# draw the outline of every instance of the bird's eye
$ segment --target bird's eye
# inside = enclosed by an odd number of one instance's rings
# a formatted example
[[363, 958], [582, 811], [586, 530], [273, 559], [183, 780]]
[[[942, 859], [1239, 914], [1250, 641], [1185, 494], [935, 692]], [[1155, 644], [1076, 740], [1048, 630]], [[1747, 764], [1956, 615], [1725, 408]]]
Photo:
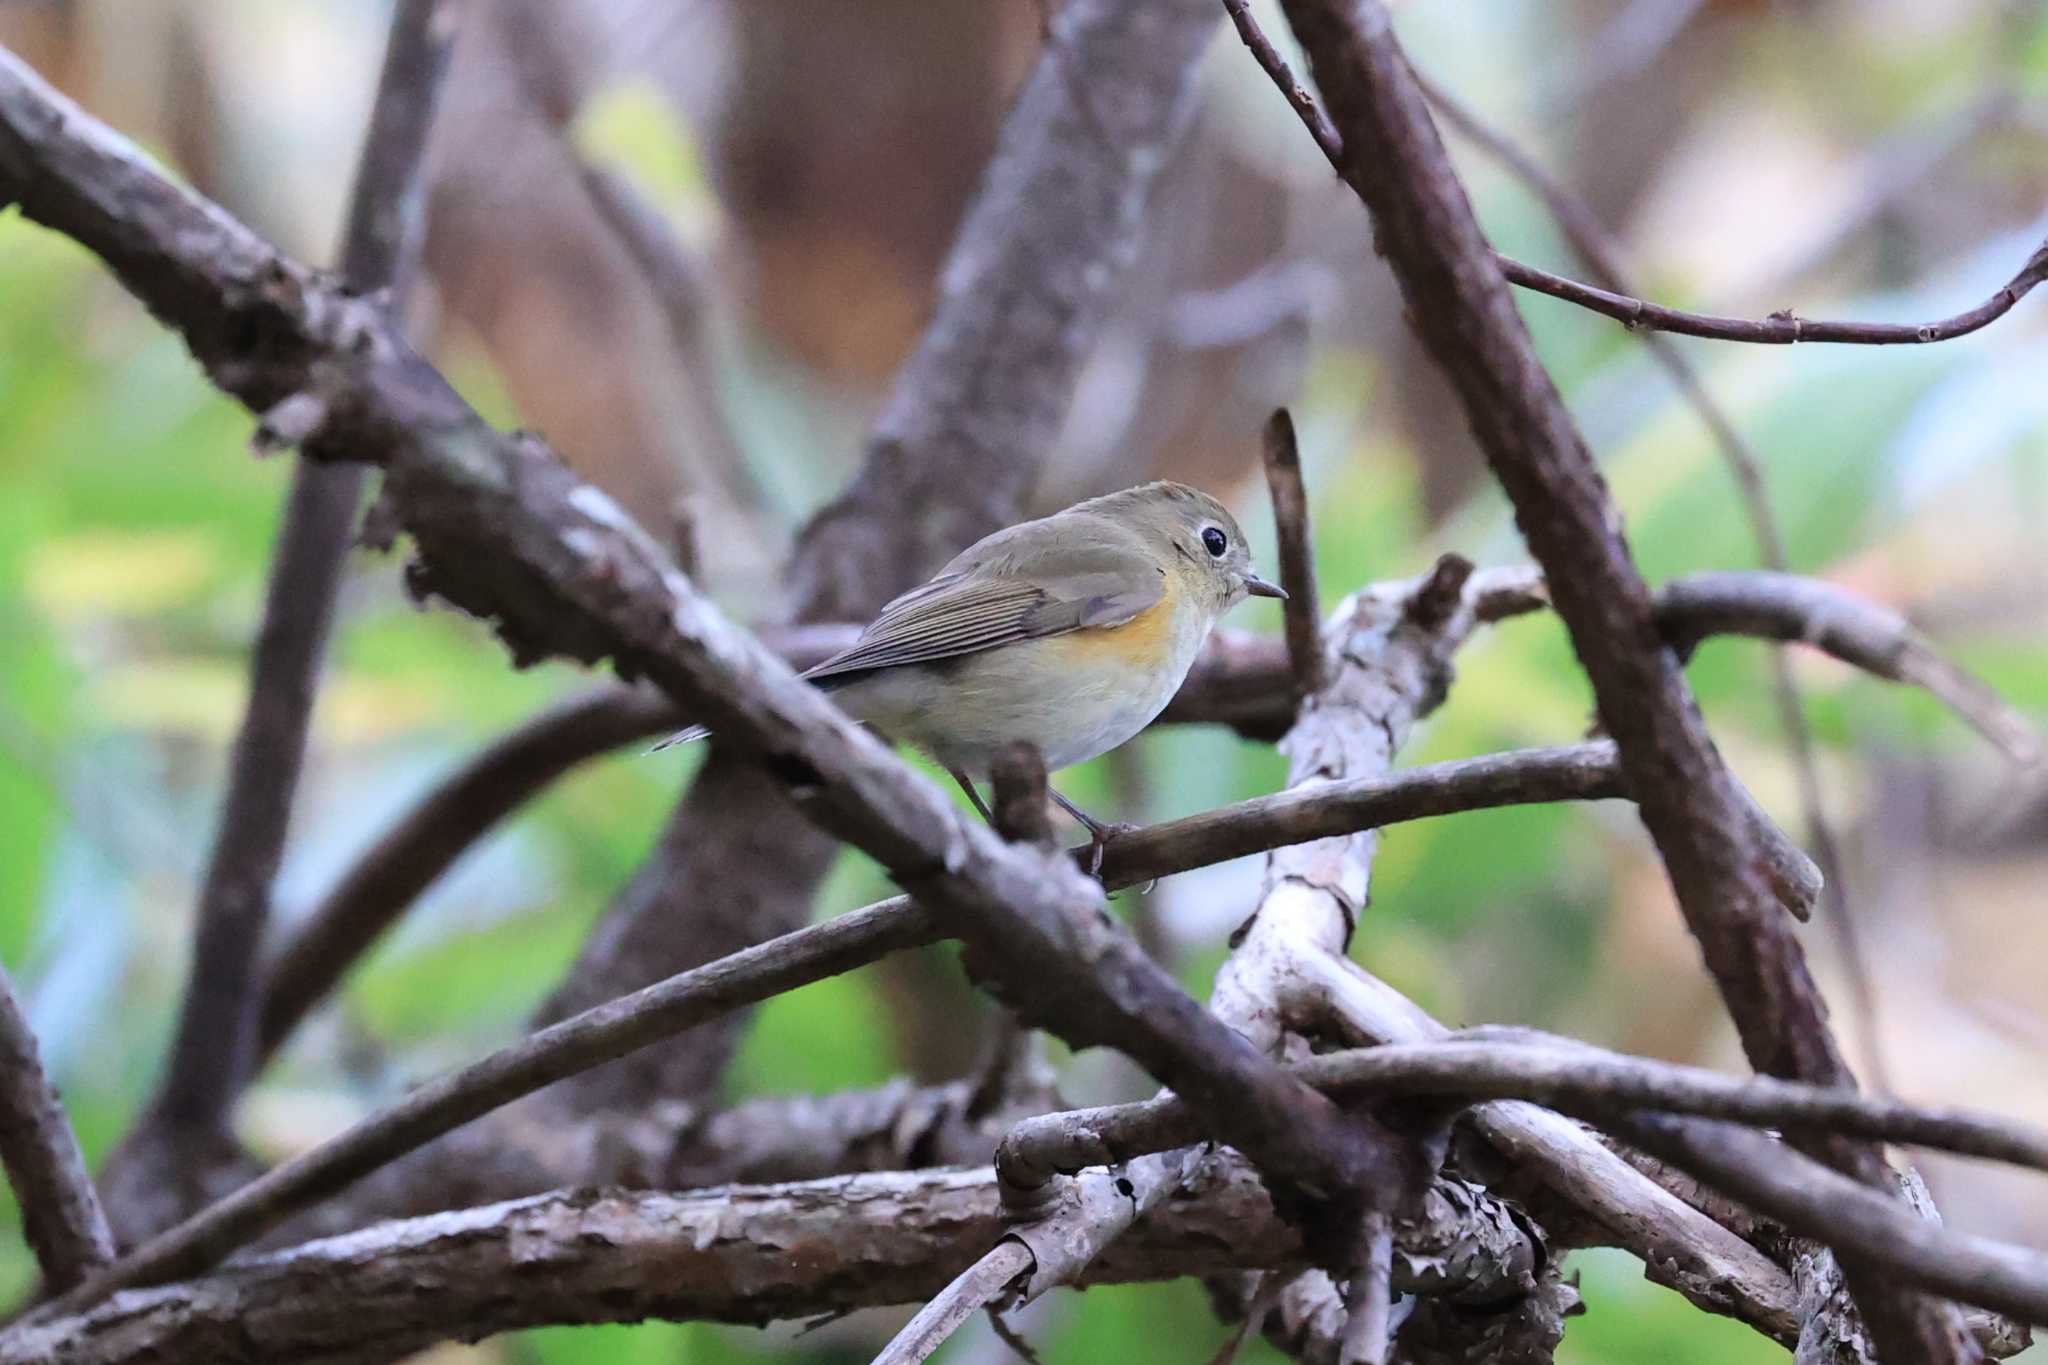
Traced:
[[1214, 526], [1203, 528], [1201, 535], [1202, 542], [1208, 553], [1215, 558], [1222, 558], [1228, 547], [1228, 540], [1224, 532]]

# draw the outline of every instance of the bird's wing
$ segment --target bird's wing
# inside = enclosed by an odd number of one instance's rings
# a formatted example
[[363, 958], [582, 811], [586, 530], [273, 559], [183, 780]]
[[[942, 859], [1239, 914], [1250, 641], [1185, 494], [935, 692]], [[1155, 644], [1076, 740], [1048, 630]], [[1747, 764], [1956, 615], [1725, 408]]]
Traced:
[[1122, 626], [1164, 598], [1164, 576], [1158, 568], [1136, 554], [1112, 559], [1097, 555], [1085, 571], [1054, 577], [1025, 577], [961, 572], [945, 574], [889, 603], [851, 648], [808, 671], [804, 677], [817, 679], [960, 656], [1012, 643], [1091, 628]]

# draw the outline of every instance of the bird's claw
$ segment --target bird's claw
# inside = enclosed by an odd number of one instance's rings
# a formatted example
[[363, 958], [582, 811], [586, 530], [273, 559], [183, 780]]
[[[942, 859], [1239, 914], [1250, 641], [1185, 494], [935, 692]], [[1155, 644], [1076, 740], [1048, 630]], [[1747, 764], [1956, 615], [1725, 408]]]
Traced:
[[1134, 832], [1139, 827], [1131, 823], [1118, 821], [1106, 824], [1097, 823], [1089, 827], [1090, 839], [1087, 864], [1088, 875], [1099, 880], [1106, 850], [1110, 842], [1121, 836]]

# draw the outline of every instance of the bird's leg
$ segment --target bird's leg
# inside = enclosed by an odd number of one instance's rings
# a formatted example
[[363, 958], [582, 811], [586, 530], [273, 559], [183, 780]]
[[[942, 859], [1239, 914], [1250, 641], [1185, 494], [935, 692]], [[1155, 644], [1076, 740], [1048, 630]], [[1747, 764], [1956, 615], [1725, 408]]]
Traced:
[[946, 769], [966, 794], [975, 808], [985, 821], [993, 827], [995, 822], [992, 813], [979, 794], [969, 778], [959, 768], [950, 767]]
[[1055, 802], [1089, 831], [1090, 837], [1088, 871], [1090, 876], [1099, 877], [1105, 850], [1110, 840], [1135, 828], [1126, 822], [1102, 823], [1056, 790], [1048, 787], [1048, 793]]

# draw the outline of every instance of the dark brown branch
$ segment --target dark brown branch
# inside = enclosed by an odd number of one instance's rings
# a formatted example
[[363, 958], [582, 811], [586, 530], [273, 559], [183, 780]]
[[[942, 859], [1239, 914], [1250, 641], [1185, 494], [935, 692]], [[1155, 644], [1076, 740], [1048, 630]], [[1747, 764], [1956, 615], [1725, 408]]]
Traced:
[[78, 1310], [121, 1288], [197, 1273], [301, 1209], [426, 1142], [527, 1093], [725, 1012], [872, 961], [885, 953], [934, 941], [939, 935], [930, 918], [912, 906], [889, 902], [831, 920], [675, 977], [574, 1017], [410, 1092], [404, 1099], [235, 1191], [232, 1195], [146, 1243], [76, 1290], [38, 1311], [44, 1317]]
[[[1374, 228], [1425, 345], [1459, 393], [1480, 445], [1509, 497], [1591, 683], [1601, 721], [1618, 742], [1622, 769], [1754, 1067], [1767, 1073], [1832, 1085], [1853, 1085], [1796, 938], [1777, 914], [1733, 780], [1720, 761], [1675, 659], [1656, 639], [1654, 604], [1619, 530], [1620, 521], [1589, 450], [1538, 357], [1378, 0], [1286, 0], [1285, 10], [1310, 59], [1345, 146], [1341, 171], [1371, 211]], [[1894, 1364], [1972, 1359], [1954, 1310], [1869, 1280], [1851, 1283], [1880, 1353]], [[1830, 1154], [1870, 1184], [1886, 1178], [1883, 1159], [1874, 1147], [1844, 1143]], [[2029, 266], [2048, 273], [2048, 247]]]
[[1281, 585], [1288, 595], [1283, 604], [1285, 637], [1298, 696], [1309, 697], [1322, 688], [1324, 674], [1321, 612], [1318, 599], [1308, 505], [1293, 422], [1287, 410], [1276, 410], [1264, 428], [1262, 439], [1263, 461], [1276, 524]]
[[[1923, 1108], [1835, 1089], [1759, 1077], [1736, 1079], [1696, 1067], [1653, 1061], [1533, 1033], [1498, 1041], [1481, 1036], [1415, 1044], [1392, 1044], [1321, 1055], [1295, 1065], [1295, 1073], [1314, 1087], [1350, 1102], [1395, 1096], [1446, 1096], [1467, 1100], [1520, 1099], [1598, 1122], [1635, 1110], [1651, 1110], [1779, 1128], [1816, 1128], [1873, 1140], [1913, 1145], [2048, 1171], [2048, 1133], [2015, 1120], [1964, 1111]], [[1045, 1115], [1018, 1123], [997, 1149], [999, 1173], [1073, 1172], [1200, 1140], [1199, 1118], [1171, 1097], [1129, 1105]]]
[[1874, 1271], [1922, 1290], [2010, 1314], [2027, 1323], [2048, 1323], [2048, 1253], [1950, 1230], [1867, 1184], [1838, 1173], [1773, 1140], [1736, 1125], [1643, 1114], [1618, 1124], [1622, 1137], [1687, 1170], [1800, 1235], [1828, 1245], [1854, 1274], [1852, 1285]]
[[2042, 750], [2040, 732], [1987, 685], [1946, 659], [1900, 615], [1823, 581], [1792, 575], [1752, 573], [1703, 573], [1672, 582], [1659, 595], [1659, 615], [1668, 637], [1683, 654], [1705, 634], [1733, 634], [1808, 644], [1876, 676], [1920, 687], [1948, 706], [2019, 764], [2039, 762]]
[[50, 1290], [66, 1290], [112, 1260], [115, 1244], [71, 1125], [42, 1068], [35, 1037], [6, 972], [0, 968], [0, 1157], [20, 1211], [24, 1234]]
[[[296, 467], [251, 663], [248, 703], [230, 764], [228, 787], [197, 910], [192, 964], [170, 1062], [140, 1139], [156, 1124], [218, 1131], [256, 1057], [257, 955], [268, 920], [272, 885], [282, 856], [335, 599], [365, 475], [360, 466]], [[459, 11], [457, 0], [406, 0], [395, 12], [379, 85], [356, 176], [342, 248], [341, 282], [356, 293], [402, 296], [407, 254], [416, 247], [425, 147]]]
[[[1843, 956], [1875, 1083], [1887, 1090], [1873, 986], [1847, 895], [1845, 867], [1825, 806], [1815, 745], [1789, 659], [1774, 651], [1768, 661], [1776, 707], [1792, 757], [1801, 810], [1822, 882], [1817, 898], [1827, 906], [1827, 923]], [[1622, 264], [1622, 248], [1589, 206], [1531, 156], [1441, 88], [1417, 73], [1419, 85], [1447, 124], [1497, 160], [1541, 200], [1598, 285], [1620, 294], [1634, 294]], [[1788, 573], [1790, 563], [1757, 456], [1679, 346], [1660, 332], [1644, 331], [1641, 337], [1648, 353], [1703, 422], [1733, 475], [1766, 570]]]
[[[440, 1340], [556, 1323], [622, 1322], [651, 1318], [757, 1323], [925, 1299], [1005, 1233], [994, 1177], [987, 1170], [926, 1170], [685, 1193], [561, 1190], [513, 1202], [394, 1222], [232, 1263], [205, 1278], [137, 1291], [78, 1316], [18, 1324], [0, 1333], [0, 1361], [10, 1365], [216, 1365], [386, 1359]], [[1279, 1216], [1257, 1175], [1242, 1161], [1225, 1160], [1199, 1188], [1174, 1190], [1088, 1269], [1089, 1284], [1159, 1280], [1257, 1267], [1292, 1269], [1307, 1262], [1298, 1231]], [[1438, 1203], [1396, 1232], [1395, 1287], [1436, 1292], [1462, 1284], [1473, 1302], [1497, 1302], [1530, 1274], [1536, 1252], [1513, 1224], [1474, 1230], [1465, 1207]]]
[[[684, 722], [675, 703], [651, 689], [607, 686], [578, 695], [544, 711], [467, 760], [406, 810], [347, 870], [275, 956], [267, 974], [261, 1019], [260, 1052], [266, 1060], [361, 956], [453, 863], [496, 825], [571, 768], [621, 746], [672, 732]], [[763, 636], [796, 668], [802, 669], [845, 646], [856, 632], [852, 627], [788, 627]]]
[[1612, 318], [1632, 330], [1649, 329], [1716, 340], [1762, 344], [1832, 343], [1870, 345], [1928, 344], [1966, 336], [2000, 319], [2048, 275], [2048, 242], [2041, 244], [2010, 279], [1981, 304], [1957, 314], [1930, 322], [1907, 324], [1805, 319], [1786, 309], [1755, 320], [1692, 313], [1605, 290], [1555, 274], [1495, 253], [1500, 272], [1510, 282]]
[[[0, 1360], [9, 1365], [228, 1365], [393, 1358], [437, 1341], [556, 1323], [626, 1322], [650, 1317], [749, 1323], [912, 1301], [929, 1296], [1004, 1233], [994, 1179], [990, 1172], [933, 1170], [844, 1177], [792, 1185], [742, 1186], [690, 1193], [561, 1190], [513, 1202], [393, 1222], [234, 1263], [205, 1278], [132, 1292], [82, 1315], [13, 1326], [0, 1334]], [[1090, 1271], [1093, 1282], [1167, 1279], [1246, 1266], [1301, 1264], [1302, 1246], [1247, 1165], [1236, 1163], [1200, 1192], [1176, 1192]]]
[[[2041, 244], [2010, 280], [1979, 305], [1949, 317], [1916, 325], [1804, 319], [1787, 309], [1758, 320], [1713, 316], [1675, 309], [1558, 275], [1485, 248], [1501, 275], [1512, 284], [1565, 301], [1612, 318], [1633, 330], [1656, 330], [1717, 340], [1766, 344], [1821, 342], [1871, 345], [1922, 344], [1950, 340], [1978, 331], [2003, 316], [2048, 275], [2048, 242]], [[1343, 134], [1296, 79], [1283, 57], [1248, 12], [1246, 0], [1223, 0], [1250, 53], [1285, 96], [1320, 149], [1341, 175], [1348, 176]]]

